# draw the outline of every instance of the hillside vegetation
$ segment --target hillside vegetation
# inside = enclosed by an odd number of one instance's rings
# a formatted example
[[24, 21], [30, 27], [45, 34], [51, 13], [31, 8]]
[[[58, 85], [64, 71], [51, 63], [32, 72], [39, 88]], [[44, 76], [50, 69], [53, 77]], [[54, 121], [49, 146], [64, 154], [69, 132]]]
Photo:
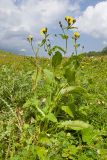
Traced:
[[[32, 160], [36, 158], [41, 160], [50, 159], [78, 159], [83, 160], [87, 159], [91, 160], [92, 159], [106, 160], [107, 146], [107, 78], [107, 57], [102, 57], [92, 58], [82, 57], [82, 59], [75, 78], [75, 82], [78, 88], [73, 88], [70, 92], [63, 90], [62, 96], [57, 100], [57, 104], [54, 104], [60, 109], [56, 115], [57, 119], [51, 113], [48, 117], [50, 121], [49, 126], [44, 126], [43, 123], [45, 123], [41, 114], [44, 114], [36, 108], [38, 104], [43, 112], [47, 112], [48, 105], [54, 105], [50, 101], [50, 94], [51, 92], [55, 95], [52, 95], [55, 101], [55, 96], [57, 89], [51, 91], [53, 83], [52, 82], [54, 78], [51, 72], [46, 69], [50, 67], [50, 60], [45, 59], [43, 64], [43, 59], [39, 59], [39, 63], [42, 64], [45, 69], [46, 76], [44, 80], [39, 77], [38, 87], [34, 90], [35, 84], [35, 68], [31, 60], [25, 57], [21, 56], [11, 55], [10, 54], [5, 56], [5, 58], [0, 60], [0, 127], [0, 153], [1, 159], [12, 159]], [[56, 82], [59, 87], [63, 89], [63, 83], [60, 77], [62, 68], [59, 68], [56, 78]], [[61, 128], [57, 128], [57, 122], [60, 118], [62, 122], [65, 118], [65, 113], [67, 120], [65, 124], [64, 121]], [[84, 128], [84, 124], [83, 121], [88, 123], [92, 126], [88, 128]], [[76, 120], [76, 124], [70, 124], [70, 120]], [[35, 120], [38, 119], [38, 122]]]

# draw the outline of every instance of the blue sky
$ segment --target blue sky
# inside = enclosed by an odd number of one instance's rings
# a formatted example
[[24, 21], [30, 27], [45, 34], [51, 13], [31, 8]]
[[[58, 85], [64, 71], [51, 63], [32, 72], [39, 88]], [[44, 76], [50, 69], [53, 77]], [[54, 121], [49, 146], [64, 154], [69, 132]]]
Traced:
[[[91, 51], [93, 50], [98, 51], [107, 46], [107, 0], [0, 0], [0, 49], [4, 49], [10, 51], [12, 51], [18, 54], [32, 55], [32, 52], [30, 47], [26, 39], [29, 34], [33, 34], [37, 43], [38, 43], [42, 40], [42, 36], [40, 34], [40, 29], [45, 26], [49, 29], [49, 33], [59, 33], [61, 29], [57, 26], [60, 19], [63, 23], [66, 23], [64, 19], [66, 15], [72, 16], [77, 19], [76, 27], [77, 26], [78, 27], [81, 34], [81, 37], [79, 41], [81, 45], [85, 47], [84, 51]], [[73, 47], [72, 49], [73, 43], [71, 39], [71, 45], [69, 41], [69, 45], [68, 54], [69, 54], [73, 51]], [[63, 46], [64, 46], [64, 42], [62, 42], [60, 38], [57, 42], [57, 43]], [[42, 51], [41, 50], [41, 55], [45, 55], [46, 54]], [[79, 52], [81, 52], [82, 51], [81, 46]]]

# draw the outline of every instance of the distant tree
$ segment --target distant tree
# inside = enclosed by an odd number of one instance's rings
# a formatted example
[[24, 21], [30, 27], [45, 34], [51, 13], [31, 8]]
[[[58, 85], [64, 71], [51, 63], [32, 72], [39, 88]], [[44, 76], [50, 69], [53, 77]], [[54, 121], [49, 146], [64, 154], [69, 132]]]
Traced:
[[107, 46], [102, 49], [102, 53], [107, 53]]
[[97, 52], [95, 51], [89, 51], [87, 54], [87, 56], [90, 56], [88, 57], [93, 56], [97, 56]]

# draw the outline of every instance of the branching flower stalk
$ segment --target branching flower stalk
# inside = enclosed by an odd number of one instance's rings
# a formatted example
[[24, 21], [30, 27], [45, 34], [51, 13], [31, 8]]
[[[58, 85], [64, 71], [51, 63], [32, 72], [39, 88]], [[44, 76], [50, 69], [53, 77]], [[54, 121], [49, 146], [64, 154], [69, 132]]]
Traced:
[[65, 46], [66, 46], [65, 50], [67, 54], [68, 42], [68, 34], [66, 34], [64, 29], [66, 28], [62, 25], [61, 21], [59, 21], [59, 24], [65, 38]]
[[[38, 44], [38, 48], [35, 50], [33, 45], [33, 41], [34, 39], [32, 35], [29, 35], [27, 39], [30, 44], [35, 57], [37, 59], [38, 54], [39, 52], [40, 46]], [[37, 65], [37, 64], [36, 63], [36, 65]]]
[[38, 55], [40, 47], [40, 45], [37, 46], [39, 47], [35, 50], [33, 45], [33, 41], [34, 39], [32, 35], [29, 35], [27, 39], [30, 44], [35, 57], [35, 61], [36, 71], [35, 86], [34, 88], [33, 86], [33, 90], [35, 90], [37, 85], [37, 81], [39, 73], [39, 69], [40, 71], [39, 66], [37, 60]]
[[[77, 29], [79, 29], [77, 27], [73, 26], [76, 21], [76, 19], [70, 16], [66, 16], [65, 19], [67, 23], [67, 26], [62, 25], [61, 21], [59, 21], [59, 24], [61, 29], [63, 33], [63, 36], [61, 33], [62, 38], [65, 39], [65, 47], [66, 45], [65, 50], [67, 54], [68, 44], [68, 40], [69, 36], [68, 35], [68, 30]], [[77, 48], [75, 47], [76, 54], [77, 56]], [[75, 46], [76, 46], [76, 40], [78, 39], [75, 39]], [[67, 33], [65, 32], [66, 30], [67, 32]]]
[[[74, 18], [70, 16], [66, 16], [65, 19], [67, 23], [68, 26], [64, 28], [68, 30], [67, 31], [70, 29], [76, 28], [78, 27], [73, 27], [73, 26], [76, 21], [76, 19], [74, 19]], [[66, 39], [66, 53], [67, 51], [67, 47], [68, 41], [68, 37]], [[68, 34], [66, 35], [68, 36]]]
[[[49, 39], [48, 38], [49, 34], [47, 34], [48, 30], [46, 27], [42, 28], [40, 31], [41, 35], [45, 36], [44, 37], [43, 42], [44, 43], [40, 45], [42, 46], [43, 45], [44, 46], [44, 50], [47, 52], [49, 52], [51, 45], [51, 43]], [[48, 43], [49, 43], [49, 44], [48, 45]]]

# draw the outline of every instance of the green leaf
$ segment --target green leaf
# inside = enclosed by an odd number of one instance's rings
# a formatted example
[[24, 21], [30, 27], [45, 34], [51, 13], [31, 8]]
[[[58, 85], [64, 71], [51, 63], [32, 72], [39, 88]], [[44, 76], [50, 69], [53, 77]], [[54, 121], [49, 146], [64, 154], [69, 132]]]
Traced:
[[78, 27], [68, 26], [67, 29], [78, 29]]
[[77, 87], [76, 86], [74, 90], [72, 90], [72, 94], [73, 93], [83, 94], [83, 93], [87, 94], [87, 90], [82, 87], [78, 86]]
[[41, 48], [46, 42], [46, 39], [43, 39], [40, 45]]
[[63, 39], [68, 39], [68, 35], [64, 34], [60, 34], [60, 35], [62, 38]]
[[56, 48], [57, 49], [58, 49], [64, 53], [66, 53], [66, 52], [63, 48], [59, 46], [55, 46]]
[[72, 68], [70, 67], [77, 69], [80, 65], [81, 59], [82, 61], [82, 56], [80, 57], [81, 56], [76, 56], [74, 55], [70, 57], [63, 65], [64, 68]]
[[35, 90], [37, 85], [41, 78], [41, 72], [39, 72], [35, 71], [32, 76], [32, 86], [33, 90]]
[[57, 121], [57, 119], [53, 113], [48, 113], [50, 114], [46, 115], [46, 118], [51, 121], [56, 123]]
[[60, 93], [61, 95], [66, 94], [70, 92], [75, 90], [77, 87], [75, 86], [68, 86], [70, 87], [62, 88], [60, 91]]
[[90, 125], [82, 121], [77, 120], [73, 121], [69, 120], [70, 121], [65, 121], [60, 123], [59, 126], [60, 128], [64, 128], [66, 130], [82, 130], [86, 128], [90, 127]]
[[75, 48], [77, 48], [81, 45], [79, 44], [74, 45]]
[[69, 29], [78, 29], [78, 27], [70, 26], [66, 26], [68, 27], [65, 27], [63, 28], [68, 30]]
[[56, 67], [61, 64], [62, 59], [62, 55], [58, 50], [52, 58], [52, 66], [55, 67]]
[[84, 143], [85, 141], [88, 145], [93, 144], [93, 140], [96, 135], [94, 132], [92, 127], [88, 127], [90, 128], [83, 129], [82, 132], [82, 139]]
[[60, 50], [61, 51], [64, 53], [66, 53], [66, 52], [62, 47], [58, 46], [54, 46], [53, 49], [52, 47], [48, 53], [50, 55], [55, 52]]
[[63, 95], [69, 93], [87, 93], [87, 92], [84, 88], [77, 86], [68, 86], [70, 87], [63, 88], [60, 90], [60, 94]]
[[71, 84], [69, 85], [74, 84], [75, 80], [76, 71], [74, 69], [68, 68], [65, 70], [64, 76], [67, 80], [68, 84]]
[[33, 97], [27, 100], [25, 104], [22, 106], [25, 108], [29, 108], [31, 106], [37, 106], [35, 107], [39, 106], [39, 101], [36, 96]]
[[27, 130], [29, 128], [29, 124], [25, 123], [23, 127], [24, 130]]
[[65, 114], [66, 113], [73, 118], [74, 117], [72, 112], [69, 106], [63, 106], [61, 107], [64, 112], [65, 110]]
[[103, 155], [104, 160], [107, 160], [107, 149], [100, 149], [96, 151], [98, 152], [96, 153], [99, 153], [102, 157]]
[[45, 78], [48, 83], [53, 83], [54, 81], [54, 76], [53, 72], [49, 71], [51, 70], [45, 69], [43, 70]]
[[47, 151], [45, 147], [41, 147], [37, 146], [36, 149], [37, 154], [40, 160], [47, 160]]
[[40, 137], [39, 139], [39, 143], [46, 146], [47, 144], [47, 146], [51, 146], [52, 144], [51, 140], [50, 139], [46, 137], [46, 134], [44, 137]]

